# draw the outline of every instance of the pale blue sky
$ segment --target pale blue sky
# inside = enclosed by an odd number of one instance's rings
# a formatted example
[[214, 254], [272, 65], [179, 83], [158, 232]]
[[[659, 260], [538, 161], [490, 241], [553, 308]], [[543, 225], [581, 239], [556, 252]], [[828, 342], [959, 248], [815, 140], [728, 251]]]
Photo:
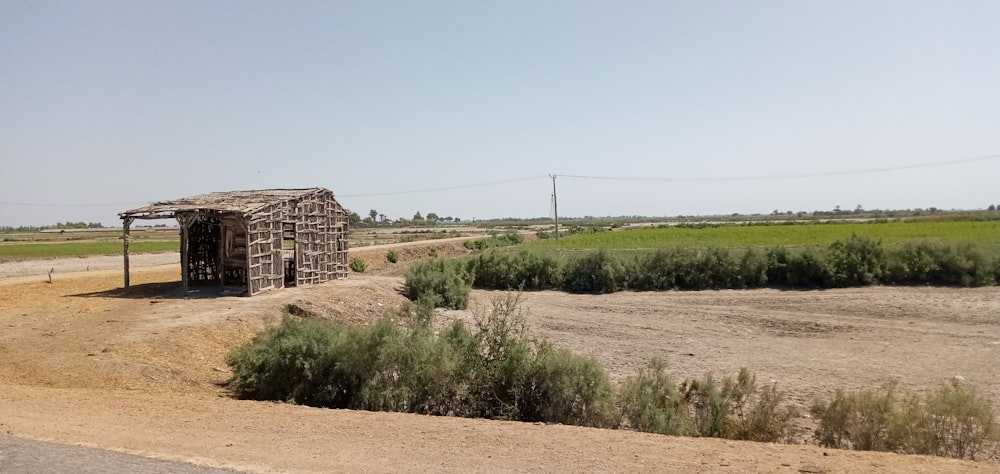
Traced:
[[[219, 190], [322, 186], [332, 189], [348, 207], [364, 215], [372, 207], [392, 218], [427, 212], [470, 218], [549, 215], [550, 173], [620, 177], [700, 178], [832, 172], [964, 159], [1000, 153], [1000, 1], [539, 1], [469, 2], [27, 1], [0, 0], [0, 204], [0, 224], [47, 224], [66, 220], [117, 223], [116, 212], [148, 202]], [[855, 208], [983, 208], [999, 201], [1000, 158], [960, 164], [882, 173], [778, 180], [685, 182], [559, 180], [560, 215], [663, 215]], [[473, 189], [363, 197], [351, 195], [464, 185], [527, 177], [537, 179]]]

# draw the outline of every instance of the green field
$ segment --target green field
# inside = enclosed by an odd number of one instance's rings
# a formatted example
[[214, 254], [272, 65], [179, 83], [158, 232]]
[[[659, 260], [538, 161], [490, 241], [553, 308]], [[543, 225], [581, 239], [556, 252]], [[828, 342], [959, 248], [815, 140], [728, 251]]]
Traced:
[[558, 240], [548, 239], [525, 244], [522, 248], [545, 250], [570, 249], [651, 249], [669, 246], [726, 247], [817, 246], [822, 246], [849, 237], [853, 234], [862, 235], [878, 240], [887, 245], [895, 245], [908, 241], [922, 239], [951, 242], [971, 242], [993, 246], [1000, 246], [1000, 220], [987, 221], [917, 222], [859, 223], [801, 224], [777, 225], [729, 225], [702, 227], [668, 227], [618, 230], [607, 232], [574, 234]]
[[[95, 255], [110, 255], [121, 254], [123, 250], [122, 243], [118, 242], [74, 242], [54, 243], [6, 244], [0, 245], [0, 259], [44, 258], [49, 257], [69, 257]], [[140, 241], [130, 243], [130, 253], [145, 253], [175, 251], [179, 251], [179, 241]]]

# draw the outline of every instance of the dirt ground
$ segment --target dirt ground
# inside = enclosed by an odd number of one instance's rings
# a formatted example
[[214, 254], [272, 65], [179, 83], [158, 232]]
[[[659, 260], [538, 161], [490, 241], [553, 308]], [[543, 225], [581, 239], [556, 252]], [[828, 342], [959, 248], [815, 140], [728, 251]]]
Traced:
[[[22, 437], [98, 447], [168, 459], [260, 472], [446, 471], [873, 472], [1000, 472], [996, 463], [830, 450], [811, 446], [764, 444], [674, 437], [572, 427], [322, 409], [232, 399], [222, 386], [230, 374], [225, 362], [227, 352], [278, 320], [287, 305], [358, 322], [370, 321], [401, 302], [401, 266], [378, 262], [373, 275], [352, 275], [349, 280], [269, 292], [251, 298], [219, 297], [210, 288], [186, 297], [178, 291], [179, 268], [174, 264], [135, 269], [130, 292], [122, 292], [120, 271], [104, 270], [56, 275], [50, 285], [45, 275], [0, 279], [0, 432]], [[958, 375], [1000, 401], [1000, 289], [878, 288], [800, 292], [768, 290], [569, 295], [552, 291], [522, 294], [532, 327], [542, 338], [601, 359], [617, 377], [632, 373], [652, 357], [666, 358], [676, 378], [733, 374], [743, 365], [754, 370], [761, 382], [775, 381], [801, 408], [839, 388], [873, 387], [894, 376], [906, 387], [926, 388]], [[430, 248], [410, 245], [398, 251], [407, 259], [423, 257]], [[442, 242], [437, 252], [450, 255], [465, 252], [459, 242]], [[474, 291], [474, 304], [485, 305], [496, 292]], [[356, 256], [384, 261], [384, 248]], [[470, 312], [444, 311], [441, 318], [470, 318]], [[810, 420], [801, 418], [803, 437]]]

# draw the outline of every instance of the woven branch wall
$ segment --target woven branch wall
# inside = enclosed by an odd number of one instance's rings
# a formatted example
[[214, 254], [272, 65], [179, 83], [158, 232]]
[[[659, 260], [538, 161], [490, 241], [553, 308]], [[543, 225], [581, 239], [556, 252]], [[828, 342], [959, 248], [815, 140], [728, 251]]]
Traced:
[[346, 278], [348, 274], [347, 215], [343, 208], [334, 200], [332, 192], [327, 191], [310, 195], [300, 199], [280, 202], [270, 205], [251, 216], [247, 231], [249, 293], [252, 295], [264, 290], [283, 287], [285, 270], [282, 230], [283, 224], [293, 223], [295, 227], [294, 253], [296, 284], [306, 284], [319, 283], [334, 279]]

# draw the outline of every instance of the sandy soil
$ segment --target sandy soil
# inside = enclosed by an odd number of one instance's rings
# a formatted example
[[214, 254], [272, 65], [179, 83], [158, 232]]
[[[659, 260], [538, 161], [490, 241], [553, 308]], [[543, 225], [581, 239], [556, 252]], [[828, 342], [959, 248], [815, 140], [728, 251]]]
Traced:
[[[123, 264], [123, 256], [97, 256], [18, 261], [0, 261], [0, 285], [8, 278], [20, 278], [37, 275], [47, 275], [51, 269], [54, 279], [66, 274], [93, 271], [116, 271], [121, 275]], [[135, 268], [179, 263], [179, 252], [166, 252], [164, 253], [138, 254], [130, 255], [130, 267]]]
[[[120, 271], [94, 271], [56, 277], [53, 282], [5, 280], [0, 286], [0, 432], [16, 436], [106, 448], [167, 459], [262, 472], [399, 471], [474, 471], [879, 472], [1000, 472], [1000, 465], [913, 456], [826, 450], [811, 446], [774, 445], [673, 437], [569, 427], [321, 409], [231, 399], [220, 385], [230, 376], [224, 357], [234, 347], [278, 320], [287, 305], [362, 323], [403, 302], [398, 276], [354, 275], [349, 280], [269, 292], [252, 298], [218, 297], [210, 288], [186, 297], [179, 293], [177, 264], [135, 269], [133, 290], [122, 292]], [[741, 366], [751, 367], [763, 381], [775, 380], [802, 407], [837, 387], [874, 386], [889, 377], [899, 377], [905, 385], [922, 389], [959, 374], [1000, 400], [1000, 384], [995, 375], [1000, 359], [1000, 287], [978, 289], [874, 288], [815, 292], [745, 291], [642, 293], [585, 296], [543, 291], [524, 295], [530, 323], [541, 336], [601, 359], [617, 375], [630, 373], [651, 357], [666, 357], [677, 377], [733, 373]], [[496, 293], [476, 291], [473, 300], [484, 305]], [[469, 318], [469, 312], [442, 312], [442, 318]], [[429, 250], [412, 246], [414, 259]], [[387, 264], [384, 275], [399, 270]]]

